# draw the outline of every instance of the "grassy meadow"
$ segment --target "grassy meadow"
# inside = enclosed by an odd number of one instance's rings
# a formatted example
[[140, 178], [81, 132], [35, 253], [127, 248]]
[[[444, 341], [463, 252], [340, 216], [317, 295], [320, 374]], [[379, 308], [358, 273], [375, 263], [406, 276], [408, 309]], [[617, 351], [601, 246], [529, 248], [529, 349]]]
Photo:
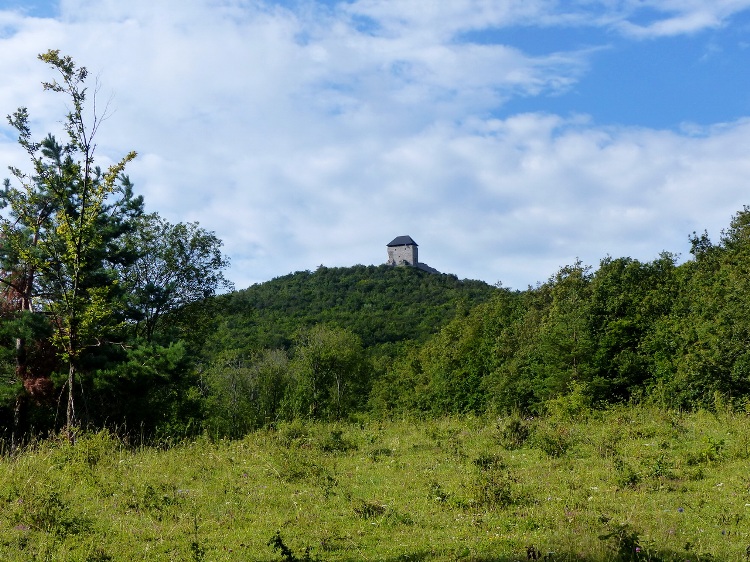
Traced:
[[351, 424], [289, 423], [233, 441], [202, 438], [168, 447], [132, 447], [107, 432], [81, 435], [74, 446], [62, 439], [40, 441], [19, 454], [0, 458], [0, 561], [305, 561], [445, 561], [584, 560], [740, 561], [748, 559], [750, 543], [750, 417], [742, 411], [680, 413], [640, 406], [576, 412], [564, 407], [543, 418], [448, 418], [426, 421], [371, 421]]

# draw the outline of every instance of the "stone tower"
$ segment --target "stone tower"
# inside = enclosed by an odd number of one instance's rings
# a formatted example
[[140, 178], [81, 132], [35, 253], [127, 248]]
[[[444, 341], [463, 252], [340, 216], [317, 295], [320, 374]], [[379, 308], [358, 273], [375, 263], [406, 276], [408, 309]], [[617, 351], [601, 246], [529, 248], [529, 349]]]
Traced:
[[387, 245], [388, 260], [387, 265], [405, 265], [418, 266], [418, 245], [409, 235], [398, 236]]

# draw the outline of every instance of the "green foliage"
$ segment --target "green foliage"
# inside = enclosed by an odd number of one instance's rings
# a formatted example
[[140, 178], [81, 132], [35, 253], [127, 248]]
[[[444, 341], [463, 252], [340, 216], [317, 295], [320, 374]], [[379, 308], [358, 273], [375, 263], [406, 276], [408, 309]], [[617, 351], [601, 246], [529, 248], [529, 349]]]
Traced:
[[[12, 180], [6, 180], [0, 193], [0, 207], [6, 210], [0, 218], [0, 282], [4, 290], [0, 303], [0, 369], [0, 404], [12, 418], [12, 444], [15, 449], [22, 431], [31, 431], [36, 411], [46, 411], [48, 420], [39, 431], [55, 429], [55, 396], [67, 391], [66, 424], [72, 437], [79, 423], [138, 427], [140, 432], [172, 431], [179, 424], [184, 431], [202, 417], [192, 398], [196, 386], [183, 348], [178, 351], [179, 328], [201, 317], [201, 308], [195, 304], [230, 286], [220, 272], [228, 263], [220, 251], [221, 241], [195, 223], [171, 225], [154, 214], [143, 216], [143, 198], [134, 195], [132, 184], [123, 171], [136, 155], [133, 151], [103, 170], [96, 165], [96, 135], [107, 114], [99, 114], [86, 85], [89, 71], [55, 49], [38, 56], [54, 72], [57, 79], [43, 83], [43, 89], [66, 97], [68, 111], [63, 121], [64, 143], [50, 135], [35, 141], [27, 108], [20, 108], [7, 118], [29, 159], [29, 171], [11, 165]], [[149, 346], [166, 315], [170, 315], [170, 329], [159, 340], [160, 346]]]
[[503, 419], [498, 426], [498, 441], [500, 445], [509, 450], [519, 449], [525, 445], [531, 433], [531, 424], [517, 413], [514, 413]]
[[196, 223], [186, 223], [170, 224], [156, 213], [140, 216], [128, 237], [127, 244], [140, 257], [122, 270], [122, 275], [126, 283], [129, 294], [129, 314], [135, 321], [136, 334], [150, 341], [167, 316], [172, 322], [177, 312], [191, 304], [209, 298], [217, 292], [231, 289], [232, 285], [224, 278], [222, 270], [228, 266], [228, 260], [221, 252], [222, 243], [214, 234], [203, 229]]
[[[20, 108], [8, 121], [19, 132], [19, 143], [29, 155], [33, 172], [27, 175], [17, 168], [10, 168], [18, 185], [6, 181], [1, 203], [9, 208], [8, 216], [0, 220], [3, 244], [3, 269], [9, 273], [5, 281], [19, 297], [20, 310], [42, 313], [51, 318], [53, 327], [52, 342], [68, 371], [67, 425], [73, 427], [77, 422], [74, 404], [74, 384], [77, 370], [86, 349], [116, 334], [121, 326], [119, 288], [115, 271], [116, 264], [126, 259], [119, 241], [127, 229], [127, 222], [142, 211], [142, 199], [133, 197], [129, 181], [123, 175], [124, 167], [136, 156], [133, 151], [104, 171], [94, 164], [95, 135], [103, 116], [94, 113], [90, 124], [84, 116], [87, 70], [54, 49], [38, 57], [56, 71], [60, 81], [44, 82], [44, 89], [64, 95], [72, 105], [63, 123], [68, 140], [62, 145], [50, 134], [39, 143], [32, 140], [27, 110]], [[24, 354], [22, 337], [17, 347], [19, 359]], [[19, 376], [25, 376], [25, 365], [19, 364]]]
[[639, 387], [643, 387], [655, 373], [655, 361], [663, 353], [655, 342], [654, 335], [655, 326], [670, 314], [677, 293], [675, 279], [675, 257], [665, 253], [652, 263], [643, 263], [627, 258], [602, 260], [592, 282], [592, 333], [595, 343], [592, 360], [592, 373], [588, 383], [593, 403], [628, 399]]
[[70, 505], [63, 499], [58, 491], [46, 488], [34, 490], [18, 499], [19, 506], [11, 518], [13, 524], [56, 535], [62, 537], [79, 534], [90, 530], [91, 523], [86, 518], [76, 514]]
[[111, 426], [125, 431], [132, 430], [141, 436], [152, 437], [160, 435], [185, 436], [199, 432], [203, 418], [201, 401], [197, 392], [197, 380], [193, 375], [192, 361], [182, 341], [163, 346], [139, 340], [124, 350], [116, 358], [110, 358], [108, 365], [91, 375], [82, 377], [81, 383], [86, 397], [85, 423], [93, 427]]
[[321, 442], [319, 446], [322, 451], [331, 453], [340, 452], [346, 452], [357, 449], [357, 445], [343, 436], [343, 430], [336, 429], [331, 431], [329, 435]]
[[547, 419], [537, 424], [534, 429], [533, 435], [531, 439], [535, 447], [539, 449], [552, 458], [564, 457], [576, 442], [576, 438], [575, 434], [571, 432], [569, 426], [554, 420]]
[[368, 390], [368, 376], [366, 358], [359, 338], [347, 330], [319, 325], [300, 332], [296, 339], [290, 369], [292, 379], [285, 406], [288, 414], [293, 417], [308, 417], [314, 419], [339, 419], [362, 406]]
[[639, 532], [631, 528], [630, 524], [619, 524], [611, 526], [608, 533], [601, 535], [598, 539], [609, 542], [618, 562], [633, 562], [640, 560], [648, 559], [645, 555], [641, 556], [641, 546]]
[[473, 505], [488, 509], [499, 509], [506, 508], [518, 502], [519, 498], [515, 489], [517, 480], [511, 473], [504, 461], [497, 454], [482, 454], [473, 461], [476, 471], [471, 489]]
[[315, 559], [311, 557], [309, 546], [305, 548], [305, 552], [302, 558], [298, 558], [294, 553], [284, 542], [279, 530], [277, 531], [273, 537], [268, 541], [268, 546], [271, 546], [274, 551], [278, 551], [282, 558], [282, 562], [310, 562]]
[[372, 404], [377, 410], [390, 412], [417, 411], [439, 414], [449, 412], [481, 412], [496, 401], [496, 389], [487, 389], [487, 380], [507, 354], [512, 353], [508, 340], [514, 338], [510, 331], [521, 309], [521, 295], [502, 289], [496, 289], [490, 299], [467, 312], [456, 316], [437, 334], [420, 347], [406, 347], [394, 361], [388, 365], [372, 396]]
[[348, 329], [359, 337], [366, 348], [396, 343], [405, 340], [423, 341], [453, 317], [459, 306], [471, 307], [489, 298], [497, 289], [480, 281], [460, 280], [452, 275], [428, 273], [415, 268], [359, 265], [345, 268], [320, 267], [314, 272], [296, 272], [219, 298], [224, 319], [221, 334], [208, 344], [208, 349], [230, 346], [240, 348], [290, 348], [299, 329], [322, 324]]
[[[532, 447], [561, 462], [576, 454], [587, 438], [564, 428], [591, 419], [614, 404], [643, 402], [669, 408], [712, 411], [721, 416], [748, 407], [750, 382], [750, 206], [738, 211], [716, 244], [705, 234], [692, 236], [692, 258], [678, 266], [676, 257], [665, 252], [651, 262], [605, 256], [596, 270], [577, 260], [527, 291], [514, 291], [409, 267], [361, 266], [298, 272], [228, 294], [216, 295], [232, 288], [221, 272], [229, 264], [215, 235], [196, 224], [170, 224], [157, 214], [143, 215], [143, 204], [123, 170], [136, 154], [130, 153], [104, 171], [96, 166], [94, 137], [105, 115], [87, 113], [87, 70], [54, 50], [39, 56], [59, 78], [43, 87], [70, 100], [63, 143], [50, 135], [35, 141], [27, 109], [20, 108], [8, 118], [30, 160], [30, 172], [14, 166], [0, 193], [0, 283], [5, 290], [0, 300], [0, 417], [13, 451], [35, 430], [41, 434], [60, 429], [59, 398], [67, 390], [67, 426], [72, 437], [78, 422], [91, 428], [116, 427], [138, 437], [171, 443], [203, 431], [215, 438], [240, 438], [257, 429], [279, 427], [292, 420], [356, 420], [490, 414], [507, 420], [496, 427], [495, 441], [512, 450]], [[673, 458], [664, 456], [647, 466], [613, 467], [621, 482], [639, 487], [669, 480], [677, 469]], [[728, 454], [716, 441], [686, 460], [696, 481], [704, 467]], [[599, 444], [598, 456], [616, 463], [620, 459], [618, 428]], [[350, 452], [333, 435], [299, 438], [341, 455]], [[457, 434], [436, 440], [458, 459], [467, 455]], [[372, 461], [383, 462], [389, 455], [372, 453]], [[367, 448], [372, 451], [394, 451], [386, 446]]]
[[750, 372], [746, 367], [748, 360], [747, 344], [750, 340], [750, 325], [747, 306], [750, 289], [750, 249], [749, 236], [750, 208], [746, 207], [733, 218], [717, 245], [713, 245], [707, 236], [693, 237], [693, 252], [695, 259], [681, 267], [680, 291], [673, 314], [661, 324], [658, 342], [669, 350], [660, 357], [659, 381], [670, 404], [677, 406], [711, 406], [716, 392], [735, 402], [750, 391]]
[[202, 384], [206, 395], [207, 426], [211, 433], [234, 437], [239, 437], [252, 430], [274, 422], [279, 419], [282, 401], [291, 382], [289, 363], [286, 352], [282, 350], [265, 350], [247, 358], [238, 350], [221, 352], [201, 375]]

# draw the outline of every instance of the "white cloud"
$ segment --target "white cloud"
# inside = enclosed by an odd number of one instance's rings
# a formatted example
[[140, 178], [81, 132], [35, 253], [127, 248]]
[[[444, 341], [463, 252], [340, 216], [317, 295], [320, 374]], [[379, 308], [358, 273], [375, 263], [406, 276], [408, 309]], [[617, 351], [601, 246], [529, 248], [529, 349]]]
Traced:
[[[621, 15], [615, 19], [615, 26], [627, 35], [640, 38], [653, 38], [692, 34], [708, 29], [714, 29], [722, 26], [734, 15], [750, 7], [750, 0], [716, 0], [709, 2], [701, 0], [628, 0], [623, 3]], [[646, 11], [650, 17], [641, 22], [641, 15]]]
[[[419, 242], [421, 259], [443, 271], [518, 287], [544, 279], [577, 256], [592, 264], [608, 253], [652, 260], [660, 250], [684, 251], [690, 231], [723, 227], [743, 199], [749, 165], [741, 149], [750, 139], [750, 123], [743, 121], [681, 133], [597, 126], [584, 117], [533, 113], [491, 118], [487, 116], [512, 97], [565, 91], [587, 70], [589, 51], [551, 52], [536, 57], [505, 44], [469, 44], [456, 39], [464, 32], [488, 27], [583, 22], [587, 3], [464, 1], [433, 3], [363, 0], [328, 9], [312, 4], [299, 10], [239, 0], [182, 2], [63, 0], [60, 21], [24, 18], [0, 11], [1, 49], [0, 109], [28, 104], [41, 134], [55, 125], [63, 107], [38, 87], [46, 72], [34, 56], [49, 47], [59, 48], [100, 76], [104, 100], [113, 92], [110, 117], [101, 130], [99, 155], [113, 160], [132, 148], [141, 154], [128, 170], [149, 206], [171, 220], [197, 220], [223, 238], [234, 264], [230, 275], [240, 287], [298, 269], [385, 262], [385, 244], [395, 236], [409, 233]], [[674, 2], [665, 7], [661, 33], [667, 30], [666, 18], [699, 15], [700, 3]], [[0, 137], [0, 163], [19, 161], [11, 138]], [[745, 4], [722, 3], [711, 15], [724, 19]], [[620, 22], [636, 9], [631, 2], [616, 2]]]

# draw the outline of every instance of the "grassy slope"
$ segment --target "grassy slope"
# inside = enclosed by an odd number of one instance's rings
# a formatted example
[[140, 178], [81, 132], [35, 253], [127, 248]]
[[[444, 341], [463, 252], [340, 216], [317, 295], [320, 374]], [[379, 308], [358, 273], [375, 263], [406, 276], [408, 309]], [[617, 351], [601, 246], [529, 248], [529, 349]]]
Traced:
[[107, 434], [84, 436], [73, 448], [64, 442], [45, 442], [13, 459], [0, 459], [0, 560], [104, 561], [109, 560], [202, 560], [211, 561], [282, 560], [267, 544], [276, 531], [300, 560], [309, 545], [312, 557], [321, 560], [526, 560], [528, 546], [543, 554], [554, 552], [553, 560], [611, 561], [639, 545], [637, 560], [744, 560], [750, 540], [750, 478], [746, 469], [750, 451], [750, 421], [745, 414], [677, 414], [642, 408], [619, 409], [572, 422], [559, 419], [518, 420], [450, 419], [426, 422], [377, 422], [355, 426], [289, 424], [233, 442], [200, 440], [166, 450], [148, 449], [132, 451]]

